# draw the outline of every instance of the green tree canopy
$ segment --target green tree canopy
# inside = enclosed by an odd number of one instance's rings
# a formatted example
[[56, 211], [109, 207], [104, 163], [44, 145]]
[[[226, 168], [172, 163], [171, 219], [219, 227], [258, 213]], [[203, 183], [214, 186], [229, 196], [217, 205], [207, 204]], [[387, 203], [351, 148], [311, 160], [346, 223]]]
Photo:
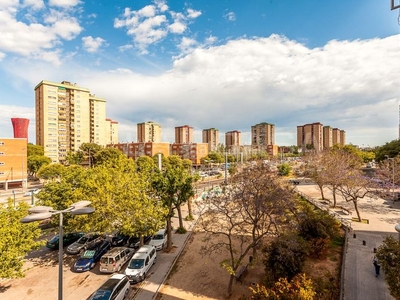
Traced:
[[24, 262], [23, 258], [31, 251], [38, 248], [44, 244], [43, 241], [36, 240], [40, 237], [41, 231], [37, 222], [23, 224], [20, 220], [28, 214], [29, 205], [21, 201], [15, 210], [14, 205], [10, 197], [7, 204], [0, 204], [0, 278], [15, 278], [24, 276], [22, 270]]

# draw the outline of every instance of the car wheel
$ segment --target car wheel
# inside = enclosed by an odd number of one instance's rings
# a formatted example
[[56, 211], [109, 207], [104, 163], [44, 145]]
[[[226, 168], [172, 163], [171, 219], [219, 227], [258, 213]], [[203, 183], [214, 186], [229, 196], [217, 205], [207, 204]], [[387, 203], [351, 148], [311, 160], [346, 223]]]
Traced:
[[146, 273], [144, 273], [142, 277], [142, 280], [140, 281], [144, 281], [146, 277]]
[[153, 262], [153, 266], [156, 262], [156, 257]]

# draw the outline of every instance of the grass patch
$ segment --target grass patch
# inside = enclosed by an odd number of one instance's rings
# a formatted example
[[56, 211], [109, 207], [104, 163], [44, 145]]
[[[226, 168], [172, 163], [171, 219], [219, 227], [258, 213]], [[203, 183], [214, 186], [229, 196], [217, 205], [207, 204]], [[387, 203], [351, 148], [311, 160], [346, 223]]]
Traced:
[[[369, 224], [369, 220], [367, 219], [363, 219], [362, 218], [361, 223], [368, 224]], [[354, 218], [356, 217], [352, 218], [352, 222], [359, 222], [358, 218]]]

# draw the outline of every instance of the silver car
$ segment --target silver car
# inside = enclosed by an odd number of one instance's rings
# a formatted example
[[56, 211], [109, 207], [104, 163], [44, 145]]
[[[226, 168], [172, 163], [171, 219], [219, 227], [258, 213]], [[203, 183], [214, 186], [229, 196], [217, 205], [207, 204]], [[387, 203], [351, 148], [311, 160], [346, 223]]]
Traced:
[[66, 252], [69, 254], [78, 254], [95, 244], [97, 242], [102, 240], [104, 238], [99, 234], [86, 234], [69, 246], [67, 247]]

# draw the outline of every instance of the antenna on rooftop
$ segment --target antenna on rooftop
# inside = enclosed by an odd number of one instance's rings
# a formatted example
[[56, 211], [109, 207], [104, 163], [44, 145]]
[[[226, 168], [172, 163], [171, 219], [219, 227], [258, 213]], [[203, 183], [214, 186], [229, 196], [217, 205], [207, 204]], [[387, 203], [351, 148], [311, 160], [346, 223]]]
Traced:
[[[399, 7], [400, 9], [400, 0], [391, 0], [391, 10], [399, 9]], [[400, 26], [400, 10], [399, 10], [398, 23]]]

